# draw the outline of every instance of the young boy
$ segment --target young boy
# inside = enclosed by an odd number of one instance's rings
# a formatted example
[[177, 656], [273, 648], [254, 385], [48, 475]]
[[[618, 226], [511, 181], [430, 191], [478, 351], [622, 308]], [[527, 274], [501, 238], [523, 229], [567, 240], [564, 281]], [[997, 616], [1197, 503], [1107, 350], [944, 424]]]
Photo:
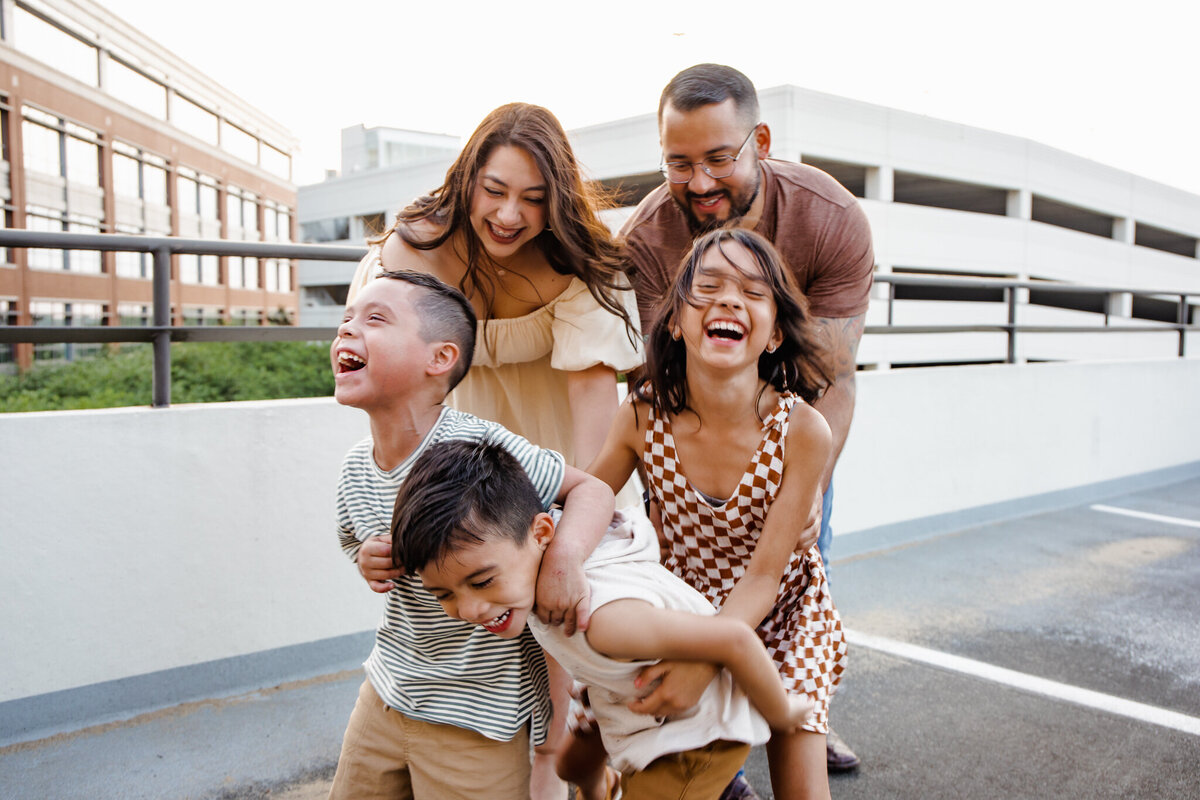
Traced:
[[[344, 552], [355, 561], [364, 539], [388, 534], [394, 499], [418, 455], [436, 442], [449, 440], [496, 441], [518, 462], [542, 509], [564, 501], [564, 527], [571, 524], [571, 534], [552, 555], [556, 591], [543, 592], [537, 599], [547, 615], [560, 620], [567, 609], [586, 617], [586, 583], [581, 563], [605, 531], [604, 520], [612, 514], [613, 496], [607, 486], [497, 425], [443, 406], [443, 399], [470, 367], [476, 328], [475, 312], [462, 294], [424, 273], [394, 270], [369, 283], [348, 307], [331, 350], [337, 401], [367, 411], [372, 435], [351, 449], [344, 460], [337, 492], [338, 535]], [[550, 712], [544, 658], [531, 636], [499, 639], [474, 625], [448, 618], [412, 573], [396, 576], [386, 596], [385, 613], [365, 667], [366, 677], [348, 725], [330, 798], [529, 798], [530, 747], [544, 739]]]
[[[751, 746], [767, 741], [769, 726], [786, 731], [799, 727], [815, 708], [810, 698], [786, 694], [777, 670], [755, 632], [743, 622], [720, 616], [702, 595], [659, 564], [657, 537], [645, 516], [619, 513], [585, 566], [593, 607], [587, 632], [570, 637], [532, 617], [537, 577], [556, 538], [555, 525], [525, 473], [498, 442], [443, 442], [425, 449], [398, 495], [391, 528], [394, 562], [419, 579], [450, 616], [479, 625], [501, 639], [514, 640], [530, 628], [541, 646], [587, 689], [604, 745], [621, 774], [622, 798], [717, 798], [742, 765]], [[627, 706], [640, 695], [633, 682], [642, 668], [664, 658], [715, 662], [724, 667], [692, 710], [665, 720], [631, 711]], [[592, 777], [580, 787], [586, 797], [612, 797], [616, 777], [597, 762]]]

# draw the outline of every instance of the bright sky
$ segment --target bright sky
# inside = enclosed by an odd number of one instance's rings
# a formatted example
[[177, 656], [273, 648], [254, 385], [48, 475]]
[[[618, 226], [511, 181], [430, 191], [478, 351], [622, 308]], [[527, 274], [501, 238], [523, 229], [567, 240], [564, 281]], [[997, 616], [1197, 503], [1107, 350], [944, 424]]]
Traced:
[[1200, 4], [1186, 0], [1009, 0], [982, 4], [964, 0], [762, 0], [751, 3], [542, 0], [503, 3], [462, 0], [380, 2], [369, 0], [211, 0], [188, 4], [155, 0], [97, 0], [109, 9], [289, 128], [301, 141], [294, 172], [298, 185], [320, 181], [326, 168], [339, 168], [339, 129], [360, 123], [466, 135], [492, 107], [518, 99], [550, 108], [568, 129], [654, 111], [661, 87], [680, 69], [706, 60], [727, 63], [745, 72], [760, 89], [787, 83], [1025, 137], [1200, 194]]

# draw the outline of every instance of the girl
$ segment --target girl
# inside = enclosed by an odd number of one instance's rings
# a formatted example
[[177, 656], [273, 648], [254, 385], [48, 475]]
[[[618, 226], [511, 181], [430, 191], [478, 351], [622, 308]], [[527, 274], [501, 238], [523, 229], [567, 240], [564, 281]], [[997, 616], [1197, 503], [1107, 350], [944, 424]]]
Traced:
[[[795, 552], [831, 448], [831, 434], [822, 416], [809, 405], [830, 381], [802, 299], [772, 245], [756, 233], [737, 228], [714, 231], [697, 240], [659, 308], [647, 343], [647, 379], [620, 410], [600, 456], [588, 471], [619, 487], [640, 462], [661, 515], [664, 564], [708, 597], [722, 614], [736, 615], [756, 627], [790, 691], [813, 698], [817, 710], [798, 733], [774, 732], [767, 750], [776, 798], [829, 798], [825, 746], [829, 700], [844, 668], [846, 645], [816, 546], [804, 553]], [[676, 687], [693, 680], [697, 696], [715, 670], [702, 663], [654, 668], [642, 676], [649, 683], [671, 668]]]
[[[480, 321], [472, 369], [447, 400], [455, 408], [497, 422], [543, 448], [559, 451], [570, 465], [585, 466], [597, 455], [618, 406], [617, 374], [640, 366], [643, 360], [636, 306], [619, 249], [597, 214], [601, 204], [597, 190], [584, 182], [563, 128], [550, 111], [535, 105], [514, 102], [493, 110], [473, 133], [439, 187], [402, 210], [391, 228], [372, 244], [351, 282], [348, 304], [358, 290], [385, 269], [405, 268], [426, 272], [459, 289], [472, 301]], [[587, 596], [585, 576], [547, 568], [539, 586], [538, 598], [555, 598], [539, 611], [545, 620], [574, 633], [579, 599]], [[376, 591], [387, 591], [399, 572], [392, 568], [390, 540], [384, 537], [364, 543], [359, 556], [360, 571]], [[554, 774], [552, 754], [566, 729], [557, 718], [549, 741], [537, 749], [532, 788], [533, 798], [561, 798], [567, 791]], [[569, 678], [549, 660], [554, 708], [566, 709]]]

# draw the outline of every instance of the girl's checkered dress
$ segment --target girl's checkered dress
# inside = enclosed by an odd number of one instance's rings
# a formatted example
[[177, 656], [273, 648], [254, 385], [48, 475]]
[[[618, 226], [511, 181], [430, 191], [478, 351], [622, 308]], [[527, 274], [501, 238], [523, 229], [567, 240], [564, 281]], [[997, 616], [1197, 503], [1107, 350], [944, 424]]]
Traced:
[[[662, 510], [664, 532], [670, 547], [663, 564], [704, 594], [718, 609], [745, 570], [782, 479], [785, 446], [791, 407], [801, 399], [784, 393], [772, 414], [764, 421], [762, 438], [733, 497], [716, 507], [690, 485], [679, 463], [669, 422], [651, 409], [642, 456], [651, 492]], [[814, 545], [804, 556], [793, 553], [782, 579], [775, 606], [757, 630], [790, 692], [806, 694], [816, 700], [816, 712], [803, 729], [828, 733], [828, 705], [846, 664], [846, 647], [841, 621], [830, 594], [818, 548]]]

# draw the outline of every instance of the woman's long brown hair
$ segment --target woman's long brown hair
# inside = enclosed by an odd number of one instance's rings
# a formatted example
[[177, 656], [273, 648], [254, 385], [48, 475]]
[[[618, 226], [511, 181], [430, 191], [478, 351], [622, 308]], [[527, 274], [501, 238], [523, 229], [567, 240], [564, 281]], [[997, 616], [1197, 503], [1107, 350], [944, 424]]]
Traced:
[[[534, 240], [555, 272], [580, 277], [601, 307], [623, 320], [632, 343], [639, 334], [637, 325], [616, 294], [628, 287], [626, 262], [608, 229], [598, 218], [597, 211], [612, 204], [596, 187], [584, 182], [563, 128], [551, 112], [539, 106], [523, 103], [511, 103], [495, 109], [480, 123], [447, 173], [443, 185], [398, 213], [394, 231], [415, 248], [430, 251], [448, 242], [456, 231], [469, 231], [471, 208], [479, 173], [497, 147], [508, 145], [519, 147], [532, 157], [547, 185], [547, 227]], [[470, 297], [477, 290], [485, 301], [485, 321], [491, 317], [496, 282], [480, 266], [489, 257], [475, 234], [464, 235], [466, 271], [458, 288]], [[430, 238], [420, 238], [409, 223], [429, 219], [441, 232]]]

